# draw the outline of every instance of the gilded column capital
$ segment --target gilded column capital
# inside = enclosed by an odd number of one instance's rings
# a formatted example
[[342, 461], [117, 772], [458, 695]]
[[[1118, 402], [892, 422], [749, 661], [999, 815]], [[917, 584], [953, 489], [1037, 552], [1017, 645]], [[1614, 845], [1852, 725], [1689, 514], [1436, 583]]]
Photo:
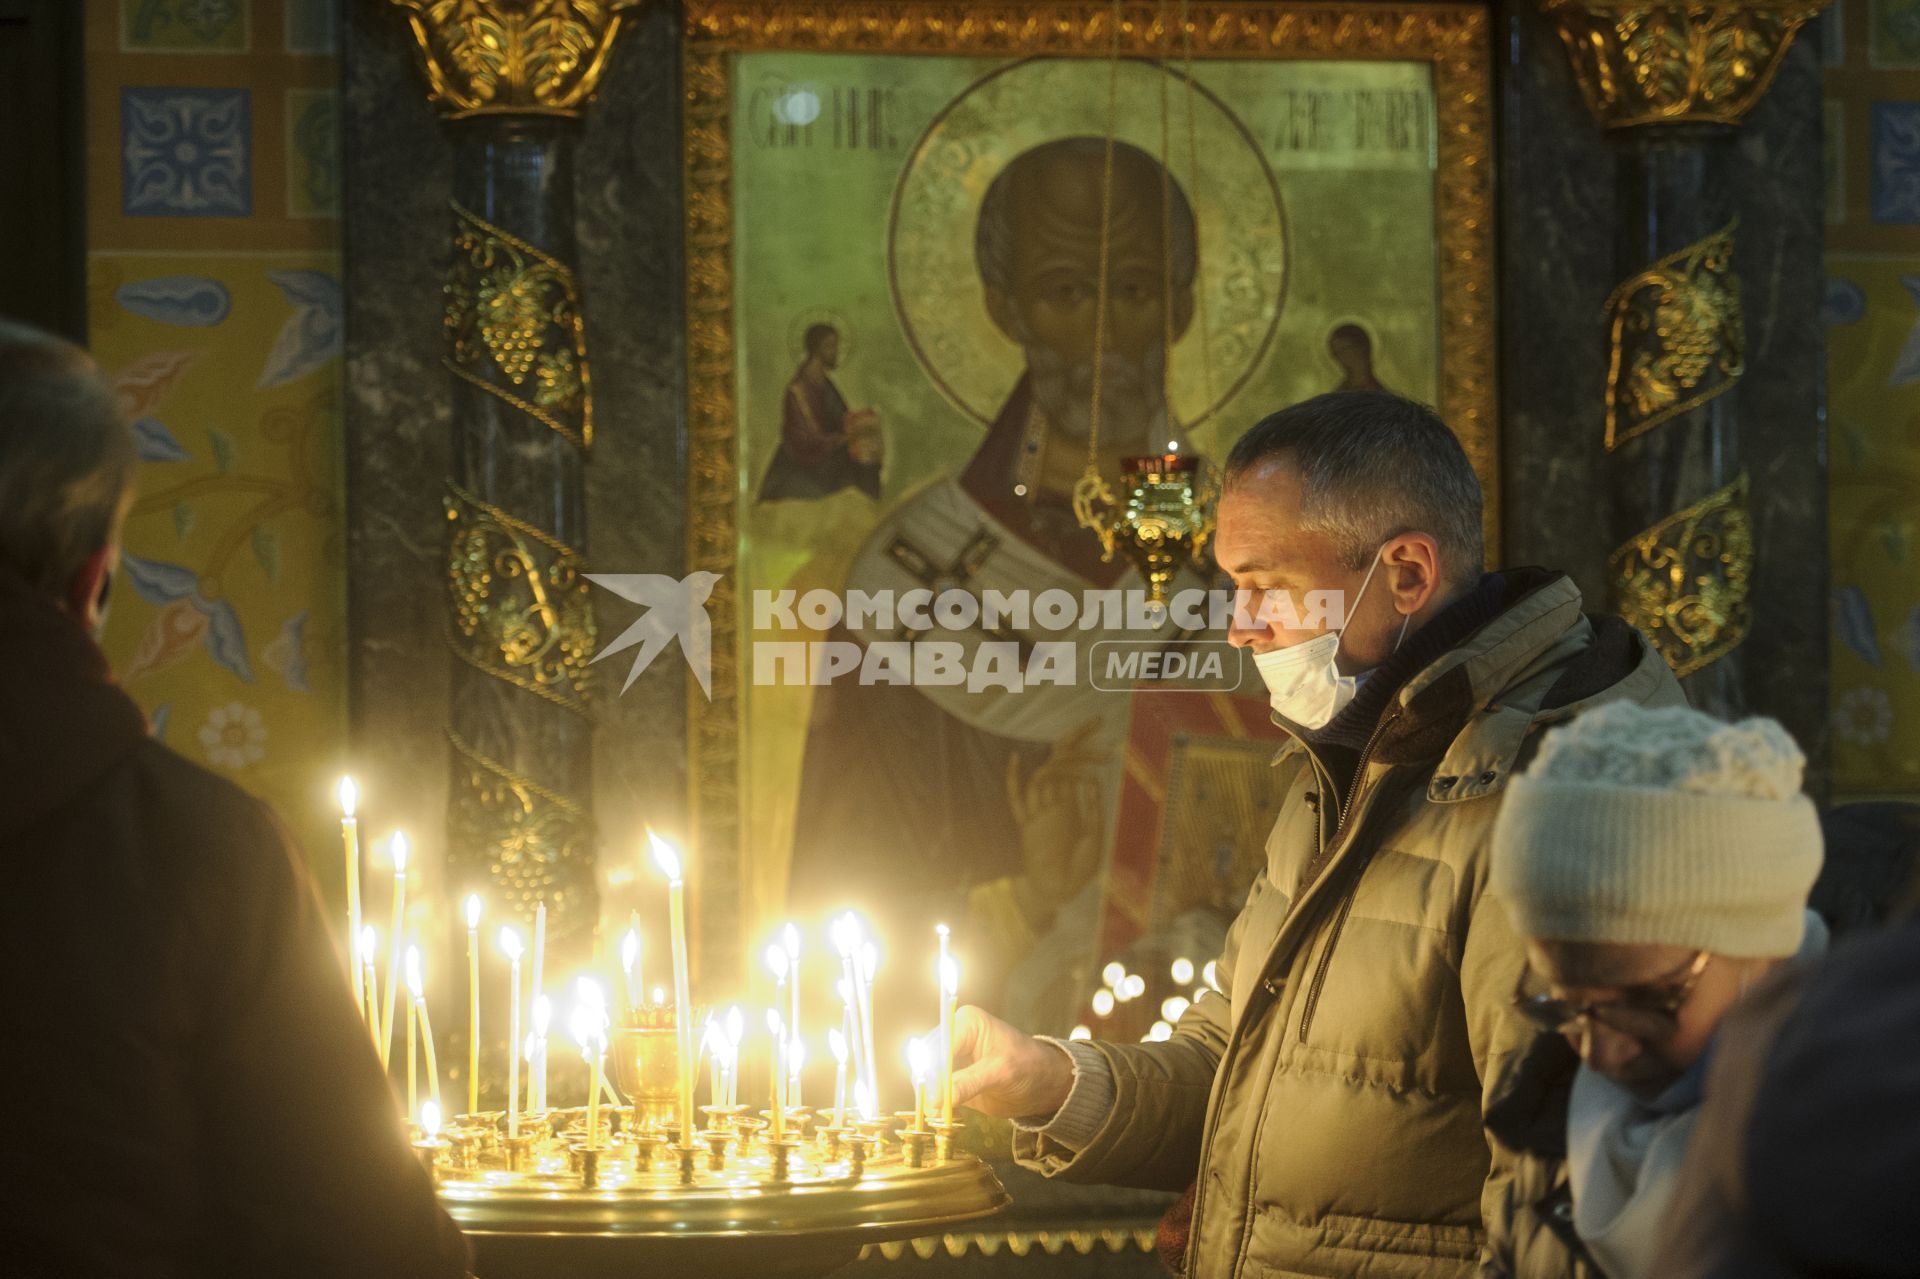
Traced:
[[1828, 0], [1721, 0], [1717, 3], [1649, 4], [1626, 0], [1543, 0], [1567, 46], [1583, 94], [1597, 119], [1609, 129], [1652, 124], [1703, 123], [1738, 125], [1770, 85], [1798, 29], [1823, 9]]
[[541, 115], [577, 118], [595, 92], [609, 52], [625, 17], [647, 0], [392, 0], [406, 15], [429, 82], [429, 99], [451, 120], [481, 115]]

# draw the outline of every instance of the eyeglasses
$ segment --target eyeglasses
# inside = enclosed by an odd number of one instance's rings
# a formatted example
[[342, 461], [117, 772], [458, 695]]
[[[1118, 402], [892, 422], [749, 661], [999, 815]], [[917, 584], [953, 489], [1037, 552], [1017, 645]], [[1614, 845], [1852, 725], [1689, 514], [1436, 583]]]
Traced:
[[1701, 951], [1679, 969], [1652, 981], [1626, 988], [1620, 998], [1582, 1003], [1558, 998], [1541, 988], [1544, 983], [1530, 967], [1524, 968], [1512, 999], [1513, 1005], [1530, 1020], [1547, 1031], [1561, 1031], [1586, 1018], [1647, 1042], [1659, 1042], [1678, 1030], [1678, 1014], [1693, 992], [1711, 957], [1709, 952]]

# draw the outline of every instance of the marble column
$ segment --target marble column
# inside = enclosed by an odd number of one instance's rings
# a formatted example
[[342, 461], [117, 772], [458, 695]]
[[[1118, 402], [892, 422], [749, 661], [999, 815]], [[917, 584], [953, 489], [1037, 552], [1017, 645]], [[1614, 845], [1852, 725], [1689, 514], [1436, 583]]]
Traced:
[[596, 832], [592, 814], [594, 616], [586, 579], [586, 469], [594, 442], [594, 396], [577, 262], [573, 163], [581, 120], [632, 0], [573, 0], [560, 6], [489, 0], [454, 7], [425, 0], [393, 0], [405, 15], [451, 151], [450, 252], [443, 296], [444, 368], [452, 406], [450, 465], [443, 485], [445, 625], [450, 685], [445, 735], [450, 766], [445, 845], [448, 882], [456, 895], [479, 887], [501, 914], [526, 918], [544, 901], [554, 960], [583, 956], [597, 920]]
[[1754, 627], [1755, 544], [1751, 484], [1733, 389], [1747, 372], [1748, 345], [1741, 276], [1735, 267], [1740, 236], [1734, 168], [1741, 124], [1771, 83], [1799, 27], [1819, 10], [1822, 0], [1777, 0], [1650, 6], [1607, 0], [1546, 0], [1584, 98], [1614, 151], [1613, 290], [1605, 303], [1604, 466], [1612, 529], [1605, 576], [1614, 607], [1648, 635], [1679, 674], [1694, 705], [1722, 715], [1738, 715], [1749, 707], [1742, 647]]

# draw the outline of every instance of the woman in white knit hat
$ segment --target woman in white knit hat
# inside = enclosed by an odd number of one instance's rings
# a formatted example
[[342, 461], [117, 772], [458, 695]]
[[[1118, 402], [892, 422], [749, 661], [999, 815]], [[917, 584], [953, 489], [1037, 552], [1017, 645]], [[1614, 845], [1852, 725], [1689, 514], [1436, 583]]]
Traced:
[[1521, 1156], [1520, 1173], [1488, 1216], [1487, 1275], [1603, 1275], [1610, 1279], [1646, 1277], [1699, 1103], [1707, 1055], [1719, 1020], [1754, 981], [1785, 960], [1823, 950], [1826, 929], [1805, 904], [1824, 855], [1815, 807], [1800, 791], [1805, 758], [1778, 723], [1760, 717], [1730, 725], [1690, 709], [1615, 703], [1597, 709], [1546, 736], [1537, 759], [1510, 786], [1493, 830], [1490, 887], [1527, 941], [1528, 965], [1513, 999], [1543, 1030], [1532, 1048], [1502, 1072], [1487, 1114], [1493, 1137]]

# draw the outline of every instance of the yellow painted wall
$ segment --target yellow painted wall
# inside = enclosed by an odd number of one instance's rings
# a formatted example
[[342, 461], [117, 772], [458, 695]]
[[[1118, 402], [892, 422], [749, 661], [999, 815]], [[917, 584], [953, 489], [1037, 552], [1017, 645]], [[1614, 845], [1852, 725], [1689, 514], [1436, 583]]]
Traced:
[[88, 311], [90, 347], [137, 423], [144, 462], [105, 639], [111, 661], [166, 743], [268, 800], [292, 826], [326, 887], [337, 892], [341, 871], [330, 789], [346, 758], [345, 608], [338, 115], [340, 0], [87, 0]]
[[1891, 793], [1920, 794], [1920, 0], [1837, 0], [1820, 33], [1826, 62], [1827, 248], [1826, 331], [1829, 375], [1830, 521], [1834, 635], [1832, 669], [1835, 787], [1845, 798]]

